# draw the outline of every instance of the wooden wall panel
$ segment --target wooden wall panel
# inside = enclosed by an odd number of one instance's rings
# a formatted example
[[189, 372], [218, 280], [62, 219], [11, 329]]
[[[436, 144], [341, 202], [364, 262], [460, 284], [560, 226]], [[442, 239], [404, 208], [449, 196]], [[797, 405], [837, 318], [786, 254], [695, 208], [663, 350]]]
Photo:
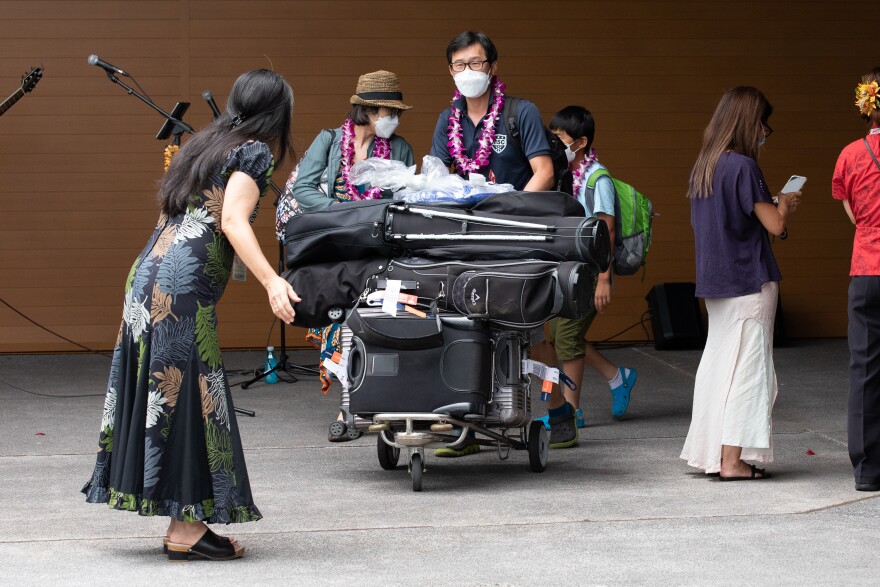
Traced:
[[[546, 118], [571, 102], [588, 106], [597, 118], [596, 150], [613, 173], [637, 186], [652, 199], [659, 214], [646, 275], [617, 279], [614, 304], [594, 325], [592, 335], [598, 341], [639, 322], [647, 307], [644, 297], [655, 283], [694, 280], [693, 244], [685, 185], [703, 130], [722, 91], [735, 84], [755, 85], [765, 91], [775, 106], [774, 130], [760, 161], [770, 186], [778, 188], [791, 173], [809, 176], [803, 203], [791, 225], [791, 239], [773, 243], [784, 275], [781, 290], [789, 335], [810, 337], [846, 335], [845, 303], [852, 228], [829, 192], [831, 171], [841, 148], [864, 132], [850, 102], [857, 77], [878, 63], [854, 49], [852, 38], [865, 28], [863, 5], [852, 1], [803, 1], [794, 9], [782, 0], [729, 2], [625, 0], [610, 1], [258, 0], [0, 0], [0, 99], [12, 92], [29, 66], [43, 65], [47, 72], [37, 87], [0, 120], [0, 297], [36, 321], [89, 347], [108, 349], [118, 332], [123, 281], [156, 220], [155, 185], [161, 174], [163, 145], [153, 138], [163, 120], [85, 62], [92, 52], [132, 73], [156, 101], [168, 110], [178, 99], [193, 102], [185, 119], [197, 129], [211, 118], [200, 92], [211, 89], [222, 108], [235, 76], [248, 69], [271, 66], [288, 78], [296, 93], [295, 146], [302, 153], [318, 130], [340, 124], [359, 74], [383, 68], [399, 73], [407, 101], [414, 105], [399, 127], [419, 157], [427, 152], [438, 113], [448, 104], [452, 89], [444, 58], [445, 45], [464, 29], [485, 30], [499, 47], [499, 71], [510, 93], [533, 100]], [[272, 322], [261, 287], [252, 281], [232, 282], [219, 308], [221, 344], [226, 347], [264, 346]], [[0, 304], [0, 353], [75, 350]], [[267, 201], [255, 226], [268, 258], [275, 261], [271, 201]], [[303, 331], [294, 328], [288, 342], [301, 347]], [[621, 339], [642, 339], [643, 329], [630, 329]], [[277, 171], [276, 181], [283, 182], [292, 162]]]

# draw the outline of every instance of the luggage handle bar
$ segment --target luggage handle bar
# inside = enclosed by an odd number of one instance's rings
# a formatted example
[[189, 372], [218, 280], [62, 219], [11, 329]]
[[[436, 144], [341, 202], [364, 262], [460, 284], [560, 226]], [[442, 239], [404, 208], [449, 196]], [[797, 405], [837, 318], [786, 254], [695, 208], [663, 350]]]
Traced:
[[499, 233], [495, 234], [482, 234], [478, 235], [458, 234], [392, 234], [388, 236], [392, 239], [397, 240], [460, 241], [488, 241], [492, 240], [538, 242], [552, 242], [555, 237], [548, 235], [511, 235]]
[[396, 206], [397, 210], [410, 212], [428, 218], [434, 217], [461, 220], [467, 222], [477, 222], [485, 224], [535, 229], [550, 232], [556, 232], [556, 227], [552, 225], [533, 223], [481, 216], [431, 209], [408, 206]]

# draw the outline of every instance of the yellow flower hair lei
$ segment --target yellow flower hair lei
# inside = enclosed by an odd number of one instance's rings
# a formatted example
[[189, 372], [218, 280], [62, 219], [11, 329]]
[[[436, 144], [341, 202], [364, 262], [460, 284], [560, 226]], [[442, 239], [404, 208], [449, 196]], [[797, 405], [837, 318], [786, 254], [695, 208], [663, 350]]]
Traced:
[[168, 144], [164, 150], [164, 171], [167, 172], [170, 166], [172, 159], [176, 155], [180, 148], [178, 145]]
[[856, 99], [855, 105], [858, 107], [861, 114], [866, 116], [870, 115], [871, 111], [878, 108], [878, 93], [880, 93], [880, 88], [877, 81], [874, 81], [869, 84], [862, 83], [858, 84], [855, 91]]

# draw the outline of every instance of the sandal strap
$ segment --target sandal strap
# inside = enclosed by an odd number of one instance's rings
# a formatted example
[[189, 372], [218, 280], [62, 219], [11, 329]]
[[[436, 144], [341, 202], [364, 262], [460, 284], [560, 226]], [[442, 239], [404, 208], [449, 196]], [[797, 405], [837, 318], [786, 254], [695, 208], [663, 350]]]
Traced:
[[232, 558], [235, 554], [235, 548], [228, 538], [222, 537], [218, 535], [209, 529], [207, 529], [204, 535], [189, 550], [190, 553], [198, 554], [210, 558]]
[[557, 416], [549, 419], [549, 422], [551, 426], [568, 423], [572, 423], [576, 418], [576, 414], [573, 412], [566, 414]]

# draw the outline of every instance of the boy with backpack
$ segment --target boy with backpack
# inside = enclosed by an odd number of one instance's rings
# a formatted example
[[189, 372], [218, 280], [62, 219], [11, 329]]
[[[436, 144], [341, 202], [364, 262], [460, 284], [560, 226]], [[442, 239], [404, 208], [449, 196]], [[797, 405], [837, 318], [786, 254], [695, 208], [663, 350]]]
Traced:
[[[612, 296], [611, 277], [614, 261], [607, 271], [598, 275], [594, 287], [594, 310], [586, 317], [578, 320], [558, 318], [550, 322], [550, 336], [563, 372], [574, 384], [574, 389], [565, 386], [564, 393], [554, 390], [548, 405], [548, 415], [540, 419], [551, 430], [550, 448], [567, 448], [578, 444], [578, 429], [585, 426], [579, 403], [585, 363], [607, 380], [613, 399], [612, 415], [616, 418], [622, 417], [628, 408], [632, 389], [636, 382], [637, 374], [635, 370], [616, 366], [584, 339], [597, 311], [601, 313], [610, 304]], [[569, 106], [556, 113], [550, 121], [549, 128], [566, 146], [566, 154], [572, 171], [574, 195], [584, 207], [588, 216], [596, 216], [608, 224], [612, 246], [615, 242], [615, 214], [619, 214], [615, 184], [604, 166], [600, 163], [592, 146], [595, 134], [595, 125], [591, 112], [580, 106]]]

